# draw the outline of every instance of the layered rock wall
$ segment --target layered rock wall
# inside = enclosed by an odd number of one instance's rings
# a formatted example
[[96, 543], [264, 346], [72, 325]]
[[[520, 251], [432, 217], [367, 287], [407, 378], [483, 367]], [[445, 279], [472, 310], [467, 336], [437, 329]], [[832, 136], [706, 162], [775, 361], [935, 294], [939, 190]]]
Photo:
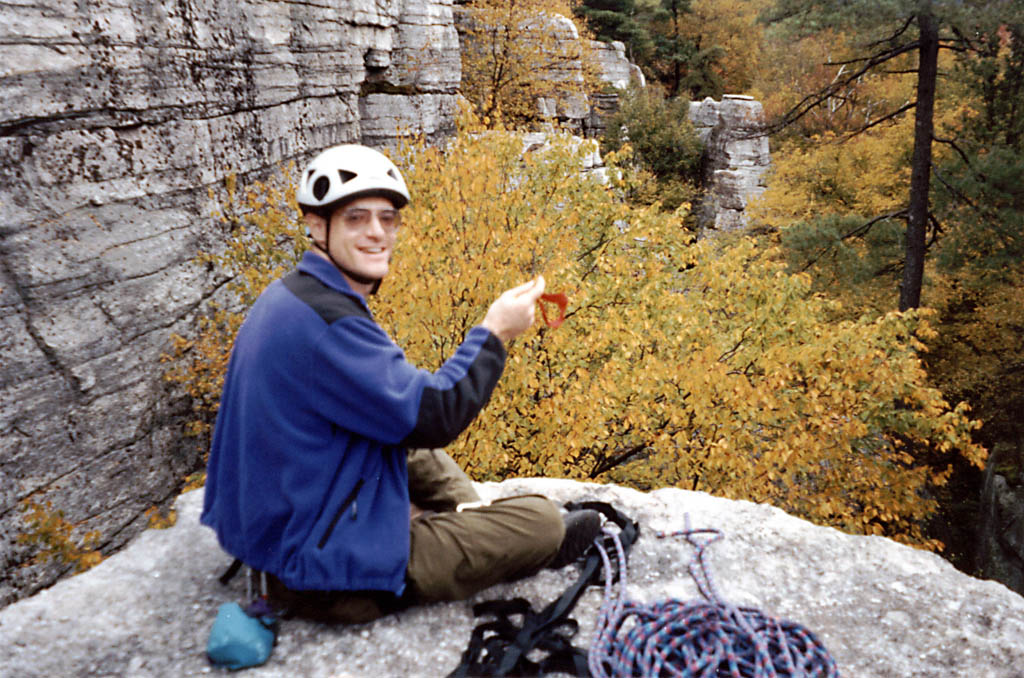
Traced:
[[766, 173], [770, 166], [769, 138], [761, 133], [764, 117], [762, 104], [747, 95], [725, 95], [720, 102], [710, 99], [691, 103], [689, 116], [704, 145], [704, 171], [703, 182], [705, 197], [700, 208], [699, 222], [703, 230], [729, 231], [744, 228], [747, 224], [745, 210], [750, 201], [760, 196], [765, 190]]
[[183, 476], [201, 462], [200, 451], [178, 435], [182, 403], [172, 400], [161, 382], [159, 357], [173, 331], [184, 330], [215, 282], [189, 263], [200, 246], [222, 237], [213, 222], [208, 191], [231, 173], [260, 176], [323, 147], [343, 142], [387, 143], [402, 129], [438, 137], [452, 132], [461, 62], [450, 0], [354, 0], [328, 3], [252, 0], [101, 0], [97, 2], [5, 3], [0, 28], [0, 319], [0, 606], [49, 582], [66, 566], [22, 567], [34, 553], [15, 539], [26, 528], [19, 503], [51, 501], [79, 531], [99, 530], [105, 551], [114, 548], [138, 530], [142, 510], [175, 494]]
[[602, 80], [617, 89], [627, 89], [632, 82], [641, 87], [646, 87], [646, 80], [640, 67], [628, 60], [624, 43], [617, 41], [606, 43], [598, 41], [590, 41], [590, 49], [600, 68]]

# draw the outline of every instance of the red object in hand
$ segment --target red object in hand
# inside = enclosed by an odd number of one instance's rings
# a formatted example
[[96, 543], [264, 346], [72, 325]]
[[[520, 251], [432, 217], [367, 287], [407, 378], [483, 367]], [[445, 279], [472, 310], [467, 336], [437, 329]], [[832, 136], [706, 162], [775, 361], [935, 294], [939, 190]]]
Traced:
[[553, 320], [549, 320], [543, 303], [540, 303], [540, 308], [545, 324], [552, 329], [558, 328], [565, 321], [565, 313], [567, 305], [567, 298], [565, 294], [561, 293], [551, 294], [545, 293], [540, 296], [539, 300], [542, 302], [548, 302], [556, 304], [559, 308], [559, 316]]

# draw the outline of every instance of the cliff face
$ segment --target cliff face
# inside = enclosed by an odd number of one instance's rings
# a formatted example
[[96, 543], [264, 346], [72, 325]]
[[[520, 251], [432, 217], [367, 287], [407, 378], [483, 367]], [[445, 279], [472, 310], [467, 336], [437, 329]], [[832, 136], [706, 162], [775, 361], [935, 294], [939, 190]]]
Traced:
[[138, 531], [141, 511], [168, 498], [202, 453], [178, 435], [182, 403], [171, 400], [161, 381], [159, 359], [173, 330], [182, 331], [203, 300], [214, 292], [215, 281], [189, 264], [198, 248], [218, 237], [207, 193], [230, 173], [259, 175], [335, 143], [358, 141], [378, 145], [394, 138], [399, 127], [436, 136], [451, 133], [461, 66], [450, 0], [353, 0], [337, 3], [243, 0], [104, 0], [86, 3], [6, 4], [0, 24], [0, 235], [0, 573], [0, 606], [53, 580], [56, 566], [19, 568], [31, 553], [14, 538], [24, 527], [19, 502], [51, 500], [80, 531], [100, 530], [104, 549], [114, 548]]

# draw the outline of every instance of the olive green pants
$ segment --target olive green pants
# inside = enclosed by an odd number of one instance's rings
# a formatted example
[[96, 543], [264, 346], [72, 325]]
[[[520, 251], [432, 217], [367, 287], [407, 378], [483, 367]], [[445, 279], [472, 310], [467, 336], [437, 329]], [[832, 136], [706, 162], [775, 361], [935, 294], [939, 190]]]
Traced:
[[410, 553], [405, 594], [399, 597], [387, 592], [360, 591], [348, 592], [291, 591], [272, 575], [266, 575], [271, 602], [295, 615], [329, 623], [357, 623], [366, 622], [413, 604], [464, 599], [499, 582], [510, 581], [534, 574], [552, 559], [560, 547], [564, 534], [563, 520], [556, 505], [540, 495], [529, 495], [498, 500], [488, 505], [456, 511], [458, 505], [481, 501], [471, 481], [443, 450], [410, 450], [408, 460], [410, 498], [415, 506], [424, 511], [410, 520]]

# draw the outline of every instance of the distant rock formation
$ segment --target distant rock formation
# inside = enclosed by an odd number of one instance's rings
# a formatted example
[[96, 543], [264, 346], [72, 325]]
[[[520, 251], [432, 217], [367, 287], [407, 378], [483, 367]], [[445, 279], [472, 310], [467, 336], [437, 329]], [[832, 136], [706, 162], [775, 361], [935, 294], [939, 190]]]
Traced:
[[601, 69], [602, 80], [617, 89], [626, 89], [634, 82], [641, 87], [646, 87], [646, 80], [641, 68], [628, 60], [624, 43], [617, 41], [606, 43], [598, 41], [590, 41], [590, 48]]
[[334, 143], [362, 141], [377, 146], [394, 139], [399, 128], [437, 138], [453, 133], [461, 60], [450, 0], [354, 0], [336, 3], [270, 2], [263, 0], [100, 0], [84, 3], [13, 3], [4, 6], [0, 30], [0, 260], [0, 606], [53, 581], [60, 567], [22, 567], [33, 553], [14, 538], [24, 528], [18, 502], [51, 500], [80, 531], [100, 530], [105, 551], [117, 547], [142, 528], [141, 511], [172, 496], [184, 475], [201, 461], [201, 451], [179, 438], [183, 403], [171, 400], [161, 381], [159, 357], [173, 331], [183, 331], [216, 282], [189, 263], [200, 246], [223, 238], [212, 218], [208, 190], [230, 174], [263, 175]]
[[748, 224], [744, 212], [749, 202], [764, 193], [766, 174], [771, 162], [768, 136], [759, 133], [764, 122], [763, 106], [748, 95], [724, 95], [720, 103], [710, 98], [690, 104], [689, 116], [704, 145], [704, 181], [705, 197], [697, 217], [702, 230], [729, 231], [743, 228]]
[[[602, 80], [616, 90], [624, 90], [634, 83], [641, 87], [646, 87], [646, 79], [640, 67], [628, 60], [623, 43], [617, 41], [610, 43], [591, 41], [590, 48], [600, 68]], [[585, 130], [588, 137], [597, 138], [603, 136], [607, 128], [607, 122], [619, 109], [619, 94], [615, 92], [603, 91], [589, 94], [590, 107], [587, 119], [581, 122], [581, 127]]]
[[[561, 480], [519, 479], [480, 487], [485, 499], [539, 491], [557, 501], [596, 499], [610, 502], [640, 522], [641, 535], [631, 555], [627, 577], [629, 597], [647, 603], [670, 598], [687, 601], [700, 597], [686, 567], [694, 550], [681, 538], [658, 539], [656, 532], [683, 529], [687, 513], [693, 527], [720, 529], [725, 538], [707, 549], [714, 582], [727, 601], [801, 624], [814, 633], [836, 660], [841, 675], [856, 678], [908, 677], [923, 678], [1016, 678], [1024, 665], [1024, 599], [999, 584], [967, 577], [935, 554], [912, 549], [880, 537], [851, 536], [797, 519], [774, 508], [671, 488], [645, 493], [613, 486], [589, 485]], [[0, 611], [0, 673], [21, 678], [61, 676], [129, 676], [133, 678], [204, 675], [210, 671], [204, 655], [207, 635], [220, 603], [243, 599], [244, 577], [238, 576], [228, 590], [215, 581], [231, 559], [218, 548], [213, 533], [197, 524], [203, 491], [194, 491], [177, 500], [178, 522], [171, 530], [147, 530], [128, 547], [91, 570]], [[367, 625], [331, 627], [295, 620], [284, 621], [270, 662], [244, 674], [256, 678], [436, 678], [454, 670], [475, 626], [471, 605], [484, 600], [522, 596], [538, 609], [555, 598], [577, 577], [572, 567], [485, 590], [470, 601], [416, 607]], [[588, 648], [603, 592], [597, 586], [584, 593], [572, 616], [580, 622], [577, 645]]]

